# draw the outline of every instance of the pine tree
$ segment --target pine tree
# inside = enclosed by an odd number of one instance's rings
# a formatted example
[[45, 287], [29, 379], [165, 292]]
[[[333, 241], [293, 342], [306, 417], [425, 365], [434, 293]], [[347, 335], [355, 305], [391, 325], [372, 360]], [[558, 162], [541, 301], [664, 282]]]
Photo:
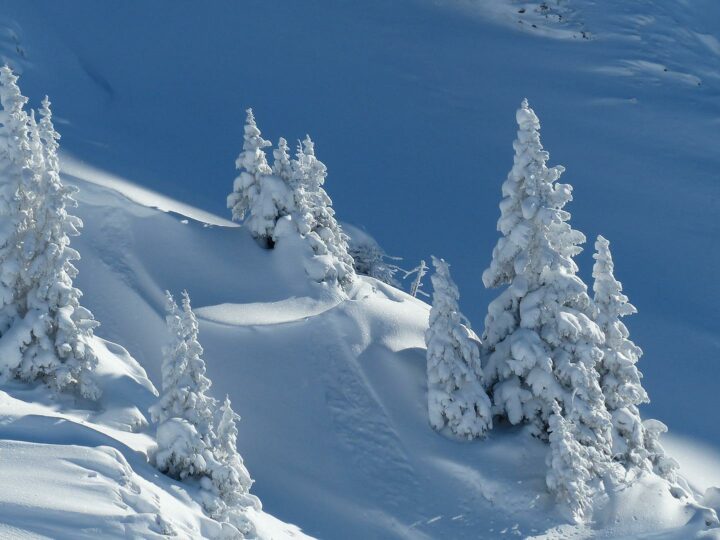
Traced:
[[289, 213], [291, 194], [283, 180], [275, 176], [268, 163], [264, 148], [270, 146], [270, 142], [262, 138], [251, 109], [247, 109], [247, 118], [244, 130], [243, 149], [236, 161], [236, 168], [241, 172], [234, 182], [233, 191], [227, 198], [227, 206], [232, 209], [233, 220], [242, 221], [254, 237], [268, 247], [273, 247], [275, 239], [275, 226], [279, 218]]
[[159, 470], [179, 479], [190, 477], [209, 476], [209, 453], [214, 437], [212, 425], [215, 404], [213, 399], [205, 394], [212, 384], [205, 374], [205, 364], [201, 357], [202, 349], [198, 341], [197, 322], [191, 309], [188, 292], [183, 292], [183, 310], [179, 308], [171, 294], [166, 291], [166, 323], [171, 342], [163, 349], [162, 376], [162, 390], [158, 402], [150, 408], [152, 420], [158, 424], [157, 433], [158, 449], [155, 454], [155, 462]]
[[394, 275], [401, 269], [390, 261], [401, 259], [397, 257], [388, 256], [382, 248], [375, 242], [370, 240], [364, 241], [357, 241], [351, 237], [349, 245], [349, 253], [353, 261], [353, 267], [356, 274], [365, 275], [397, 288], [401, 287]]
[[554, 402], [549, 421], [549, 437], [550, 449], [547, 460], [548, 468], [546, 475], [546, 482], [549, 490], [557, 497], [558, 501], [568, 506], [572, 516], [576, 521], [580, 522], [589, 517], [592, 505], [592, 498], [594, 491], [590, 486], [593, 479], [593, 465], [588, 454], [588, 448], [579, 443], [574, 432], [575, 425], [563, 417], [559, 404]]
[[648, 452], [644, 440], [644, 432], [638, 406], [649, 401], [641, 382], [642, 375], [635, 365], [642, 354], [642, 350], [629, 339], [629, 331], [620, 318], [637, 313], [636, 309], [622, 292], [622, 284], [613, 277], [614, 266], [608, 241], [599, 235], [595, 245], [593, 276], [594, 301], [596, 308], [596, 320], [605, 336], [602, 360], [597, 364], [606, 406], [612, 417], [613, 425], [613, 455], [628, 469], [642, 469], [647, 467]]
[[415, 268], [405, 274], [405, 278], [414, 273], [415, 277], [410, 287], [410, 295], [416, 298], [418, 294], [428, 296], [422, 289], [423, 283], [423, 279], [427, 272], [427, 266], [425, 260], [421, 260], [419, 265]]
[[166, 291], [166, 323], [171, 342], [163, 348], [162, 377], [162, 390], [159, 400], [150, 410], [154, 422], [161, 423], [170, 418], [177, 417], [186, 420], [193, 425], [204, 440], [210, 444], [211, 438], [214, 400], [206, 394], [212, 383], [206, 376], [206, 366], [201, 357], [203, 350], [198, 340], [198, 324], [190, 305], [189, 294], [184, 290], [181, 310], [177, 305], [171, 294]]
[[54, 129], [49, 99], [45, 97], [40, 110], [41, 120], [37, 126], [31, 116], [32, 145], [36, 152], [35, 165], [37, 172], [33, 189], [32, 225], [24, 242], [24, 252], [21, 281], [25, 297], [21, 308], [26, 312], [25, 319], [32, 323], [32, 339], [23, 349], [22, 361], [15, 370], [15, 376], [25, 380], [43, 380], [61, 390], [71, 386], [76, 387], [85, 398], [98, 399], [100, 392], [91, 375], [98, 361], [92, 347], [93, 331], [98, 325], [90, 311], [80, 305], [81, 291], [72, 285], [78, 271], [72, 262], [80, 259], [79, 253], [70, 246], [70, 235], [77, 236], [83, 224], [79, 218], [69, 213], [68, 209], [78, 206], [72, 196], [76, 188], [64, 185], [60, 179], [58, 153], [60, 135]]
[[[28, 115], [24, 108], [28, 100], [21, 93], [17, 82], [18, 78], [7, 65], [0, 68], [0, 103], [2, 107], [0, 114], [0, 179], [0, 216], [4, 225], [0, 228], [0, 335], [5, 334], [24, 313], [24, 309], [19, 305], [24, 301], [20, 283], [20, 274], [22, 270], [22, 258], [21, 245], [32, 223], [31, 183], [35, 181], [36, 166], [31, 145], [31, 133]], [[19, 352], [17, 358], [8, 363], [16, 364], [19, 359]]]
[[318, 259], [322, 260], [321, 271], [317, 271], [314, 265], [308, 265], [307, 269], [312, 278], [320, 282], [336, 282], [345, 288], [354, 280], [353, 260], [349, 253], [348, 239], [336, 219], [331, 200], [323, 187], [327, 174], [327, 167], [316, 157], [314, 144], [308, 135], [299, 145], [293, 165], [292, 184], [294, 188], [294, 217], [299, 232], [309, 243]]
[[219, 410], [219, 417], [216, 438], [213, 448], [213, 453], [218, 463], [212, 473], [212, 480], [220, 496], [230, 508], [241, 507], [252, 507], [258, 509], [262, 508], [259, 499], [249, 493], [253, 481], [250, 476], [237, 449], [237, 438], [238, 432], [235, 421], [240, 417], [233, 411], [228, 395], [225, 400]]
[[576, 274], [577, 267], [573, 259], [586, 237], [568, 225], [570, 214], [562, 208], [571, 200], [572, 186], [556, 182], [564, 169], [559, 166], [547, 168], [549, 156], [540, 143], [538, 118], [524, 99], [516, 115], [519, 128], [515, 146], [514, 164], [504, 184], [498, 228], [502, 235], [493, 251], [493, 261], [482, 277], [486, 287], [508, 286], [490, 305], [485, 323], [484, 343], [487, 362], [485, 371], [493, 397], [495, 412], [513, 424], [529, 423], [535, 435], [546, 439], [554, 402], [558, 401], [576, 427], [578, 441], [596, 451], [595, 465], [599, 474], [611, 452], [610, 418], [605, 406], [595, 366], [602, 354], [599, 347], [603, 340], [601, 331], [591, 318], [592, 306], [586, 286]]
[[438, 431], [448, 425], [451, 432], [460, 437], [471, 439], [484, 436], [487, 431], [492, 428], [492, 417], [490, 401], [482, 385], [483, 376], [478, 347], [470, 338], [468, 330], [463, 324], [465, 320], [458, 307], [459, 292], [450, 275], [449, 266], [444, 260], [433, 257], [432, 261], [436, 271], [431, 278], [434, 290], [429, 326], [425, 334], [427, 353], [428, 413], [431, 426]]

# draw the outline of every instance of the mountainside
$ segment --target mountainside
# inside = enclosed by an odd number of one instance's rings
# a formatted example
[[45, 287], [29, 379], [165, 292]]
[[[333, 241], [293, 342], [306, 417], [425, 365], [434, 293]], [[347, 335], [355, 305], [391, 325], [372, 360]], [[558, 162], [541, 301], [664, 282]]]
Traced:
[[[545, 486], [547, 446], [520, 428], [497, 426], [485, 441], [457, 441], [432, 431], [427, 420], [425, 342], [429, 305], [367, 276], [357, 280], [347, 295], [308, 280], [302, 264], [302, 247], [288, 240], [264, 251], [224, 208], [241, 142], [243, 109], [253, 106], [266, 136], [294, 138], [310, 130], [331, 173], [326, 184], [340, 219], [365, 226], [407, 268], [433, 253], [450, 261], [461, 288], [463, 308], [479, 335], [492, 292], [482, 288], [480, 275], [491, 259], [501, 182], [512, 164], [513, 112], [526, 95], [542, 117], [544, 142], [575, 188], [572, 224], [592, 238], [599, 231], [613, 242], [619, 277], [640, 312], [628, 325], [645, 354], [639, 365], [652, 402], [642, 412], [670, 425], [664, 442], [698, 504], [720, 510], [720, 431], [713, 415], [720, 348], [717, 304], [718, 164], [720, 10], [714, 2], [608, 2], [416, 1], [352, 3], [249, 2], [244, 6], [216, 3], [206, 9], [174, 2], [107, 4], [2, 1], [0, 54], [21, 76], [21, 84], [35, 106], [44, 92], [52, 97], [62, 135], [63, 181], [77, 186], [84, 233], [71, 244], [82, 254], [76, 285], [100, 324], [93, 345], [101, 360], [97, 371], [104, 396], [98, 406], [67, 396], [52, 399], [44, 388], [9, 382], [0, 387], [0, 536], [12, 538], [214, 537], [221, 532], [198, 505], [197, 492], [160, 474], [146, 459], [154, 443], [148, 412], [161, 381], [161, 348], [166, 342], [164, 290], [192, 295], [214, 397], [229, 395], [240, 417], [238, 444], [264, 511], [247, 510], [260, 538], [670, 538], [720, 538], [709, 512], [653, 475], [603, 501], [590, 525], [571, 525]], [[590, 283], [591, 249], [578, 258], [582, 276]]]

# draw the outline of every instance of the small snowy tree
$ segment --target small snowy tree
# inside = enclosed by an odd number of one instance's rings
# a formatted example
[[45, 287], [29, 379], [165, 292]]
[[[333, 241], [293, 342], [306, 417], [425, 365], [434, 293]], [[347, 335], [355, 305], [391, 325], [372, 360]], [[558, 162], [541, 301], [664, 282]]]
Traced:
[[605, 336], [602, 360], [597, 364], [606, 405], [613, 419], [613, 455], [629, 469], [646, 468], [648, 454], [644, 439], [644, 432], [638, 406], [649, 401], [641, 382], [642, 375], [635, 365], [642, 354], [642, 350], [629, 339], [629, 331], [620, 319], [638, 312], [622, 291], [622, 284], [614, 278], [614, 266], [608, 241], [603, 236], [598, 236], [595, 246], [596, 250], [593, 272], [594, 282], [594, 301], [596, 308], [596, 320]]
[[593, 490], [590, 486], [594, 476], [592, 463], [587, 448], [578, 441], [574, 432], [575, 425], [563, 417], [559, 404], [554, 401], [549, 421], [549, 437], [550, 449], [547, 460], [548, 470], [546, 474], [546, 482], [549, 490], [554, 493], [558, 501], [566, 505], [569, 509], [574, 520], [580, 522], [589, 517], [592, 505]]
[[189, 295], [183, 292], [183, 311], [179, 308], [171, 294], [166, 291], [166, 323], [171, 342], [163, 348], [162, 376], [162, 390], [158, 402], [150, 408], [151, 419], [158, 424], [158, 449], [155, 455], [155, 462], [159, 470], [179, 479], [207, 474], [207, 454], [214, 438], [212, 426], [215, 401], [205, 394], [212, 384], [205, 374], [205, 364], [201, 357], [202, 349], [198, 341], [197, 322], [191, 309]]
[[460, 437], [471, 439], [484, 436], [492, 426], [491, 403], [482, 385], [483, 377], [478, 348], [470, 337], [468, 330], [463, 324], [465, 320], [458, 307], [459, 292], [450, 275], [449, 266], [444, 260], [432, 257], [435, 273], [431, 278], [434, 291], [429, 326], [425, 334], [427, 354], [428, 413], [431, 426], [438, 431], [448, 425], [451, 432]]
[[92, 347], [93, 330], [98, 325], [90, 311], [80, 305], [81, 291], [72, 285], [78, 271], [72, 262], [80, 259], [79, 253], [70, 246], [70, 236], [77, 236], [83, 224], [79, 218], [69, 213], [68, 209], [78, 206], [72, 196], [76, 188], [64, 185], [60, 179], [58, 153], [60, 135], [54, 129], [49, 99], [45, 97], [40, 110], [41, 120], [36, 127], [32, 118], [30, 124], [34, 133], [32, 146], [36, 149], [36, 170], [33, 198], [32, 225], [23, 244], [24, 250], [23, 266], [20, 275], [25, 298], [21, 309], [26, 312], [24, 318], [32, 327], [32, 339], [23, 347], [22, 361], [15, 370], [15, 376], [25, 380], [43, 380], [61, 390], [74, 385], [85, 398], [97, 399], [101, 393], [91, 376], [98, 361]]
[[278, 219], [289, 212], [291, 194], [283, 180], [275, 176], [268, 163], [264, 148], [270, 146], [270, 142], [262, 138], [251, 109], [247, 109], [247, 118], [244, 130], [243, 149], [236, 161], [236, 168], [241, 172], [234, 181], [233, 192], [227, 197], [227, 205], [232, 211], [233, 220], [242, 221], [254, 237], [268, 247], [272, 247], [275, 240], [275, 227]]
[[570, 215], [563, 207], [571, 200], [571, 186], [557, 182], [564, 169], [559, 166], [548, 168], [546, 164], [549, 156], [540, 143], [540, 121], [524, 99], [516, 115], [519, 128], [514, 147], [515, 151], [514, 164], [504, 184], [498, 229], [502, 235], [494, 249], [491, 265], [482, 276], [486, 287], [508, 286], [490, 305], [486, 319], [484, 340], [487, 358], [485, 374], [489, 381], [496, 413], [513, 424], [528, 423], [536, 436], [547, 438], [549, 418], [556, 400], [574, 424], [578, 442], [595, 450], [594, 466], [599, 475], [611, 453], [610, 416], [606, 409], [595, 366], [601, 357], [602, 332], [592, 318], [592, 306], [586, 286], [576, 274], [578, 268], [572, 258], [582, 250], [579, 246], [585, 239], [583, 234], [571, 228], [568, 222]]
[[217, 428], [216, 439], [213, 446], [213, 453], [218, 463], [212, 471], [212, 480], [220, 496], [230, 508], [245, 507], [262, 508], [259, 499], [249, 493], [253, 481], [250, 476], [237, 449], [237, 438], [238, 432], [235, 421], [240, 417], [233, 411], [228, 395], [219, 410], [219, 418]]
[[307, 265], [307, 271], [314, 280], [320, 282], [336, 282], [345, 288], [354, 280], [353, 260], [349, 253], [348, 238], [336, 220], [332, 202], [323, 187], [327, 174], [327, 167], [316, 157], [313, 141], [307, 136], [299, 145], [293, 165], [291, 184], [294, 188], [294, 218], [299, 232], [312, 247], [316, 260]]
[[648, 419], [643, 422], [644, 444], [655, 473], [672, 483], [676, 483], [678, 479], [677, 474], [679, 467], [679, 463], [673, 458], [667, 455], [663, 447], [660, 442], [660, 436], [668, 431], [667, 425], [655, 419]]
[[292, 161], [290, 157], [289, 148], [286, 139], [280, 136], [278, 143], [278, 147], [273, 150], [273, 163], [272, 170], [275, 175], [287, 183], [292, 189], [293, 173], [293, 168]]

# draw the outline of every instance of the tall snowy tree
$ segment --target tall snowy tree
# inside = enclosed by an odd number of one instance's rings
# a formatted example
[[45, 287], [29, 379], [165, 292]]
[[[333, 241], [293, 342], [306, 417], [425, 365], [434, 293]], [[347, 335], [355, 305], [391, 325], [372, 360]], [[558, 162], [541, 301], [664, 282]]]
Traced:
[[592, 505], [592, 498], [594, 491], [591, 486], [594, 477], [591, 459], [588, 453], [588, 448], [579, 443], [574, 432], [575, 425], [563, 417], [559, 404], [554, 402], [549, 421], [549, 437], [550, 449], [547, 460], [548, 468], [546, 475], [546, 482], [549, 490], [554, 493], [557, 499], [568, 507], [574, 520], [580, 522], [589, 517]]
[[321, 282], [336, 282], [343, 286], [347, 286], [354, 280], [353, 260], [349, 253], [348, 239], [336, 219], [332, 201], [323, 187], [327, 174], [327, 167], [316, 157], [314, 143], [307, 135], [298, 148], [293, 165], [292, 183], [294, 190], [295, 221], [299, 232], [308, 241], [316, 256], [316, 260], [307, 266], [307, 271], [314, 280]]
[[34, 133], [32, 146], [41, 154], [36, 157], [36, 167], [42, 167], [35, 176], [32, 213], [32, 226], [24, 243], [24, 264], [20, 275], [25, 298], [24, 304], [25, 318], [32, 326], [32, 340], [23, 348], [22, 361], [16, 369], [16, 377], [27, 380], [41, 379], [61, 390], [75, 385], [83, 396], [96, 400], [101, 394], [91, 375], [98, 361], [92, 347], [93, 330], [98, 324], [90, 311], [80, 305], [81, 291], [72, 285], [78, 271], [72, 262], [80, 259], [79, 253], [70, 246], [70, 236], [77, 236], [83, 224], [79, 218], [69, 213], [68, 209], [78, 206], [72, 196], [76, 188], [64, 185], [60, 179], [58, 153], [60, 135], [54, 129], [49, 99], [45, 97], [40, 110], [41, 120], [36, 127], [32, 118], [30, 124]]
[[613, 455], [629, 469], [646, 467], [648, 455], [644, 439], [644, 432], [638, 406], [649, 401], [641, 382], [642, 375], [636, 365], [643, 351], [629, 339], [629, 331], [620, 318], [637, 313], [636, 309], [622, 292], [622, 285], [614, 276], [614, 266], [608, 240], [598, 235], [595, 247], [593, 274], [594, 280], [594, 301], [596, 308], [596, 320], [605, 336], [602, 360], [597, 364], [606, 405], [613, 419]]
[[157, 433], [158, 448], [155, 454], [155, 462], [159, 470], [179, 479], [209, 475], [208, 456], [214, 437], [213, 428], [214, 400], [206, 394], [212, 383], [205, 375], [205, 364], [201, 357], [202, 349], [198, 341], [197, 322], [191, 309], [189, 295], [183, 292], [183, 310], [179, 308], [171, 294], [166, 292], [166, 324], [171, 341], [163, 348], [162, 376], [162, 390], [158, 402], [150, 408], [152, 420], [158, 424]]
[[457, 436], [469, 439], [481, 437], [492, 427], [491, 403], [482, 385], [483, 376], [478, 347], [470, 337], [467, 327], [463, 323], [468, 323], [459, 310], [459, 290], [450, 275], [449, 266], [444, 260], [431, 257], [436, 271], [431, 278], [434, 290], [432, 308], [430, 312], [429, 327], [425, 334], [427, 353], [428, 413], [431, 426], [439, 431], [446, 426]]
[[571, 228], [568, 222], [570, 215], [563, 207], [571, 200], [571, 186], [557, 182], [564, 169], [560, 166], [549, 168], [545, 165], [549, 156], [540, 143], [540, 122], [525, 99], [516, 115], [519, 130], [514, 145], [514, 165], [502, 187], [503, 197], [498, 229], [502, 235], [494, 249], [491, 265], [482, 276], [486, 287], [508, 286], [490, 305], [486, 319], [484, 339], [487, 362], [485, 373], [493, 396], [495, 412], [513, 424], [528, 423], [536, 436], [547, 438], [549, 418], [556, 400], [569, 421], [575, 423], [578, 441], [594, 450], [598, 473], [611, 452], [610, 416], [606, 409], [595, 366], [601, 357], [602, 332], [592, 318], [592, 304], [586, 286], [576, 274], [578, 268], [572, 258], [582, 250], [578, 245], [586, 240], [583, 234]]
[[254, 237], [268, 247], [272, 247], [275, 240], [275, 227], [278, 219], [289, 212], [288, 208], [291, 203], [291, 194], [283, 180], [274, 175], [267, 161], [265, 150], [272, 143], [262, 138], [251, 109], [247, 109], [247, 116], [244, 132], [243, 149], [236, 161], [236, 168], [241, 172], [234, 181], [233, 192], [227, 197], [227, 205], [232, 211], [233, 220], [242, 221]]
[[19, 305], [24, 301], [20, 281], [23, 254], [20, 248], [32, 225], [32, 212], [31, 189], [37, 172], [31, 144], [31, 131], [28, 115], [24, 108], [28, 100], [23, 96], [17, 83], [18, 78], [7, 65], [0, 68], [0, 103], [2, 107], [0, 115], [0, 210], [2, 225], [0, 229], [0, 335], [4, 334], [11, 328], [18, 317], [24, 315], [24, 308]]

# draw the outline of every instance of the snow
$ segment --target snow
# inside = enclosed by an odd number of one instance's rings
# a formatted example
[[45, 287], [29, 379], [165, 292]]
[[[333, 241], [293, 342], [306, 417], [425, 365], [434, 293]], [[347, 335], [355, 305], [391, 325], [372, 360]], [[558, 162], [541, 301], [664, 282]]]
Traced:
[[[716, 253], [717, 151], [717, 8], [712, 2], [633, 4], [617, 1], [564, 3], [561, 19], [535, 12], [540, 2], [411, 2], [272, 6], [255, 1], [246, 14], [229, 5], [209, 11], [172, 3], [149, 7], [14, 3], [3, 9], [2, 55], [19, 64], [34, 103], [46, 92], [53, 98], [63, 134], [65, 180], [77, 184], [85, 231], [72, 245], [82, 253], [77, 284], [101, 326], [94, 342], [104, 394], [102, 411], [80, 403], [49, 400], [46, 390], [3, 384], [0, 498], [26, 500], [26, 508], [0, 504], [1, 536], [79, 538], [82, 533], [54, 510], [47, 512], [48, 530], [31, 517], [62, 505], [72, 519], [109, 537], [158, 534], [154, 513], [184, 536], [210, 535], [212, 527], [183, 485], [163, 478], [144, 461], [153, 441], [142, 421], [155, 398], [149, 380], [160, 383], [163, 291], [189, 289], [195, 302], [215, 398], [229, 394], [240, 415], [238, 443], [266, 512], [251, 517], [259, 533], [279, 538], [305, 533], [324, 538], [656, 537], [686, 540], [704, 527], [696, 512], [650, 483], [613, 500], [602, 530], [571, 525], [558, 513], [544, 485], [546, 447], [520, 431], [499, 428], [485, 442], [459, 443], [432, 432], [426, 418], [423, 333], [429, 316], [426, 304], [371, 279], [361, 278], [344, 302], [309, 282], [292, 246], [279, 253], [260, 250], [247, 232], [229, 223], [223, 200], [233, 181], [232, 162], [239, 148], [243, 108], [254, 105], [268, 134], [294, 137], [312, 131], [332, 175], [328, 187], [341, 219], [366, 224], [388, 252], [416, 262], [433, 252], [450, 260], [463, 293], [463, 310], [478, 329], [491, 296], [482, 290], [478, 271], [489, 263], [500, 183], [510, 165], [514, 107], [527, 94], [543, 119], [545, 141], [574, 187], [573, 222], [591, 238], [601, 232], [612, 239], [619, 276], [640, 312], [632, 323], [632, 337], [646, 351], [640, 365], [652, 404], [641, 412], [667, 422], [671, 436], [664, 443], [698, 491], [716, 484], [718, 425], [703, 411], [714, 410], [718, 352]], [[74, 501], [92, 500], [96, 515], [80, 514]], [[82, 468], [67, 463], [79, 459], [98, 483], [81, 482]], [[586, 279], [592, 263], [588, 252], [577, 260]], [[140, 499], [129, 497], [125, 477], [141, 488]], [[691, 436], [689, 443], [673, 444], [675, 432]], [[262, 43], [263, 55], [247, 55], [247, 48]], [[527, 9], [521, 25], [515, 16], [520, 5]]]

